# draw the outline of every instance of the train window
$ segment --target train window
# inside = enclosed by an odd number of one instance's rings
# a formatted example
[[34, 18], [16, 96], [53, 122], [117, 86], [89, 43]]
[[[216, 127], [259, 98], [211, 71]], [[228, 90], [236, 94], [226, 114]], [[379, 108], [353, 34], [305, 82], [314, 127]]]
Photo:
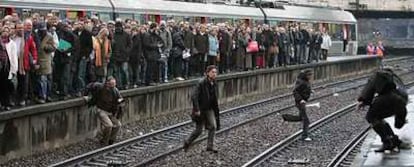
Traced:
[[100, 14], [99, 12], [99, 18], [101, 21], [106, 22], [110, 21], [111, 19], [110, 13], [105, 13], [101, 12]]
[[4, 18], [5, 16], [5, 9], [4, 8], [0, 8], [0, 18]]
[[133, 19], [133, 14], [121, 13], [119, 13], [118, 18], [121, 18], [123, 21], [127, 19]]

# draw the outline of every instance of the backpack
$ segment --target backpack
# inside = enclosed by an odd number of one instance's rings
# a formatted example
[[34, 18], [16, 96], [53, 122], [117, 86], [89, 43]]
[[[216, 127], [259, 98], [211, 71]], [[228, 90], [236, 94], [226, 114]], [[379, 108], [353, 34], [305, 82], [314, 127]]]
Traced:
[[392, 73], [392, 78], [393, 82], [396, 86], [396, 94], [399, 95], [404, 101], [406, 105], [408, 102], [408, 94], [407, 89], [405, 85], [401, 79], [402, 78], [399, 78], [396, 74]]

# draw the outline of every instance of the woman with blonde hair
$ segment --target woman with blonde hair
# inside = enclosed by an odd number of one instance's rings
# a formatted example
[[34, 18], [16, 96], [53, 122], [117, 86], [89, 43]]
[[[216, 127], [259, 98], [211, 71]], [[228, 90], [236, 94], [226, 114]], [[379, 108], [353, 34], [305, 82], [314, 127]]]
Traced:
[[102, 28], [99, 32], [97, 36], [93, 37], [93, 47], [95, 54], [95, 60], [94, 62], [95, 66], [95, 70], [96, 76], [98, 81], [103, 83], [104, 82], [107, 75], [107, 66], [109, 62], [110, 58], [111, 47], [111, 43], [108, 37], [109, 35], [109, 30], [106, 28]]

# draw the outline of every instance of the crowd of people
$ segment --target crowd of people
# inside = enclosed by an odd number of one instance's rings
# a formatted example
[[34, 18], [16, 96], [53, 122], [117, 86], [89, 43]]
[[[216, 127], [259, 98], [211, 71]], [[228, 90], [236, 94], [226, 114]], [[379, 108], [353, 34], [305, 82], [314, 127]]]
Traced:
[[251, 26], [245, 23], [230, 24], [226, 22], [214, 24], [191, 23], [186, 21], [175, 21], [171, 19], [157, 23], [153, 22], [143, 23], [131, 19], [103, 22], [95, 16], [82, 18], [76, 21], [62, 20], [52, 14], [42, 16], [36, 13], [30, 18], [21, 19], [18, 14], [14, 13], [1, 20], [0, 25], [1, 34], [0, 47], [0, 87], [5, 92], [0, 95], [1, 110], [9, 110], [14, 106], [23, 106], [36, 103], [42, 104], [47, 102], [82, 96], [88, 83], [97, 82], [104, 82], [110, 76], [115, 78], [118, 82], [117, 86], [120, 90], [170, 82], [171, 80], [180, 81], [203, 75], [205, 68], [209, 65], [216, 65], [220, 74], [235, 71], [243, 71], [261, 68], [272, 68], [282, 66], [315, 62], [327, 59], [328, 51], [331, 44], [331, 40], [325, 29], [315, 30], [306, 24], [292, 23], [272, 27], [266, 24]]

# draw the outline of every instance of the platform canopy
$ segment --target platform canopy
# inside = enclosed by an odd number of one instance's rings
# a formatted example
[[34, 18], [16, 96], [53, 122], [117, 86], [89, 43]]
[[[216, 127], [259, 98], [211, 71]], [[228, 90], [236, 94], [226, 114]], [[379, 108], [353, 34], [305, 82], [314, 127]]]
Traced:
[[54, 10], [52, 9], [61, 10], [75, 10], [96, 11], [111, 11], [112, 9], [110, 4], [108, 0], [0, 0], [0, 7], [22, 8], [35, 9], [47, 9]]
[[258, 19], [263, 19], [263, 14], [259, 9], [250, 7], [244, 7], [225, 5], [212, 4], [196, 3], [180, 2], [174, 1], [152, 0], [113, 0], [113, 2], [117, 12], [122, 13], [130, 13], [153, 14], [166, 15], [189, 16], [211, 17], [224, 18], [235, 18]]

